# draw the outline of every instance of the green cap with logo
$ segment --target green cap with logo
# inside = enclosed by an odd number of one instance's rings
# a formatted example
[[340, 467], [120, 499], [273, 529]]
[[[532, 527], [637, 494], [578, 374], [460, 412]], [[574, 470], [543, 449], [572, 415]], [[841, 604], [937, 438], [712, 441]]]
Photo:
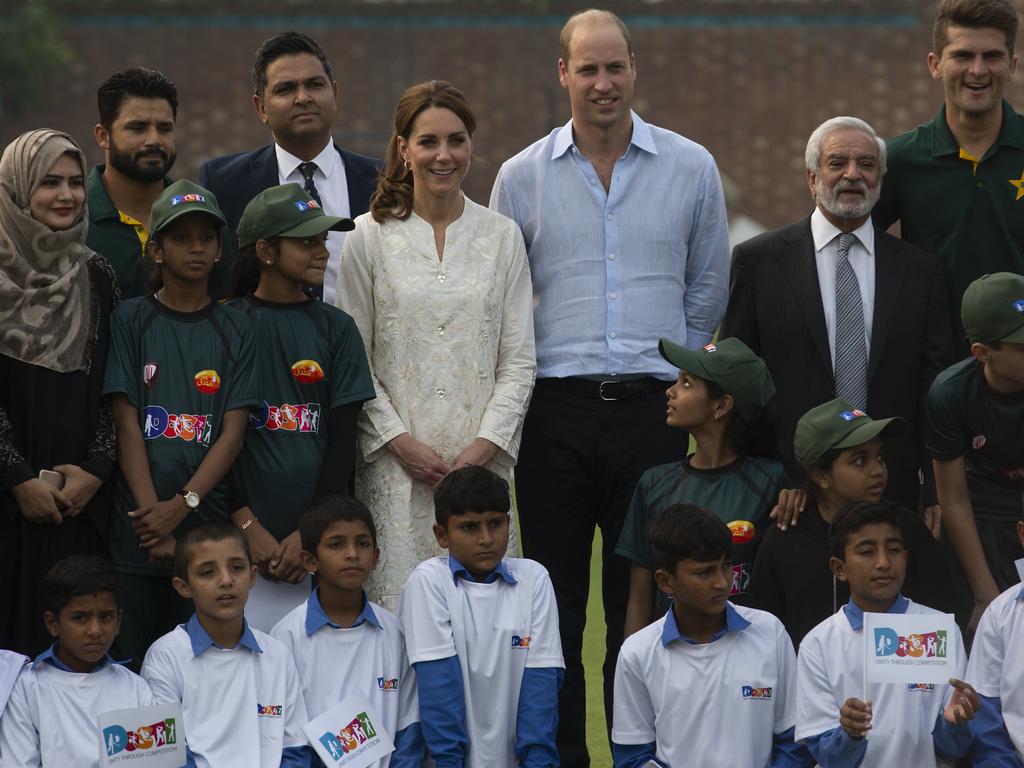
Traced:
[[216, 196], [208, 190], [186, 179], [181, 179], [167, 186], [154, 202], [151, 208], [148, 230], [151, 237], [159, 232], [172, 222], [185, 214], [202, 213], [215, 218], [221, 226], [226, 225], [226, 219], [219, 207]]
[[961, 319], [970, 342], [989, 343], [1004, 341], [1014, 343], [1024, 343], [1024, 276], [1007, 271], [982, 276], [970, 284], [963, 295], [961, 307]]
[[308, 237], [328, 231], [351, 231], [355, 225], [351, 219], [326, 215], [318, 202], [295, 182], [264, 189], [248, 203], [240, 219], [237, 232], [238, 248], [243, 249], [253, 245], [259, 240], [274, 237]]
[[732, 396], [737, 412], [745, 421], [752, 422], [756, 419], [775, 394], [775, 386], [765, 362], [737, 338], [727, 338], [707, 345], [700, 349], [692, 350], [663, 338], [659, 342], [659, 351], [663, 358], [677, 367], [703, 379], [714, 382], [722, 391]]
[[797, 423], [794, 436], [795, 457], [802, 468], [806, 471], [810, 470], [821, 457], [831, 450], [850, 448], [869, 442], [879, 435], [888, 436], [902, 434], [907, 426], [901, 417], [874, 420], [863, 411], [855, 408], [843, 399], [838, 398], [811, 409], [802, 416]]

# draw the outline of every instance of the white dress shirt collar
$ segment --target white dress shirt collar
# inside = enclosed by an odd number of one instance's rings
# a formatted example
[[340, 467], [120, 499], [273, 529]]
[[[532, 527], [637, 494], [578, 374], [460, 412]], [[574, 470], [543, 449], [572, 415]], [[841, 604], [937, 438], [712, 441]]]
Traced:
[[[341, 162], [340, 154], [334, 149], [333, 140], [329, 140], [324, 148], [312, 161], [317, 165], [319, 173], [328, 179]], [[293, 174], [304, 161], [296, 157], [275, 143], [275, 150], [280, 178], [287, 179]]]
[[[843, 232], [825, 217], [817, 206], [811, 216], [811, 229], [815, 250], [818, 253]], [[870, 256], [874, 256], [874, 227], [870, 216], [863, 224], [850, 234], [854, 235]]]

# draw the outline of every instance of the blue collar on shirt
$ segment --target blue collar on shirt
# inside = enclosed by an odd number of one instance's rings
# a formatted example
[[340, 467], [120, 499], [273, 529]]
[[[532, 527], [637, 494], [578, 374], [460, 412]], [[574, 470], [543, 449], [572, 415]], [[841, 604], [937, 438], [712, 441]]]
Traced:
[[[717, 641], [727, 633], [741, 631], [750, 626], [750, 622], [745, 619], [737, 612], [732, 604], [727, 601], [725, 611], [725, 628], [715, 633], [711, 638], [711, 642]], [[672, 608], [670, 607], [665, 620], [661, 637], [661, 642], [664, 648], [678, 639], [693, 645], [697, 644], [694, 640], [680, 633]]]
[[[310, 595], [307, 601], [307, 612], [305, 626], [307, 636], [313, 635], [316, 631], [325, 626], [336, 628], [342, 628], [330, 620], [323, 609], [319, 600], [319, 586]], [[383, 630], [382, 625], [376, 616], [364, 590], [363, 595], [363, 609], [351, 626], [356, 627], [366, 622]]]
[[[854, 603], [852, 596], [848, 603], [844, 605], [843, 610], [850, 624], [851, 628], [855, 631], [860, 631], [863, 627], [864, 617], [864, 613], [862, 609]], [[900, 594], [898, 594], [893, 604], [884, 612], [891, 614], [901, 614], [905, 613], [909, 604], [909, 600]]]
[[[488, 576], [483, 579], [482, 583], [492, 583], [500, 577], [506, 582], [510, 584], [517, 584], [517, 580], [508, 570], [503, 559], [498, 565]], [[460, 577], [471, 582], [477, 581], [459, 561], [449, 554], [448, 558], [448, 562], [453, 578], [456, 583]]]
[[[189, 636], [194, 656], [198, 656], [211, 647], [222, 647], [215, 643], [198, 619], [194, 613], [186, 625], [181, 625]], [[255, 653], [263, 653], [247, 621], [243, 620], [243, 632], [237, 647], [244, 647]]]
[[[636, 113], [631, 111], [631, 115], [633, 122], [633, 128], [630, 143], [651, 154], [657, 155], [658, 153], [649, 125], [640, 118]], [[573, 136], [572, 120], [570, 119], [558, 132], [553, 143], [551, 159], [555, 159], [565, 154], [574, 143]]]
[[[56, 651], [58, 643], [54, 642], [47, 650], [40, 654], [33, 660], [32, 666], [33, 670], [45, 661], [57, 669], [67, 672], [74, 673], [74, 670], [71, 669], [56, 656]], [[107, 653], [97, 664], [91, 672], [98, 671], [109, 663], [120, 664], [128, 663], [125, 661], [116, 661]]]

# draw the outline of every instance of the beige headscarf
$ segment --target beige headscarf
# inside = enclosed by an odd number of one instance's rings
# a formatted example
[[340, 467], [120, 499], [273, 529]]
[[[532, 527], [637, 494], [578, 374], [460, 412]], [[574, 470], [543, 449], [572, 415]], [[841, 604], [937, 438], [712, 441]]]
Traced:
[[69, 230], [54, 231], [31, 216], [30, 199], [56, 161], [66, 152], [77, 157], [85, 174], [86, 159], [79, 145], [66, 133], [41, 128], [23, 134], [6, 147], [0, 160], [0, 354], [60, 372], [68, 372], [85, 368], [91, 311], [90, 284], [86, 263], [93, 253], [85, 245], [88, 223], [86, 206]]

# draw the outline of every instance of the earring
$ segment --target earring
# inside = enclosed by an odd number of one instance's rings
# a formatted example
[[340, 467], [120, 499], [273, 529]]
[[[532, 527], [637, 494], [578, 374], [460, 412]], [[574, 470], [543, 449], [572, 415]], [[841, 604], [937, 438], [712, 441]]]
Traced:
[[406, 171], [411, 171], [411, 164], [408, 158], [404, 156], [403, 160], [403, 164]]
[[265, 262], [268, 266], [273, 264], [272, 260], [268, 260]]

